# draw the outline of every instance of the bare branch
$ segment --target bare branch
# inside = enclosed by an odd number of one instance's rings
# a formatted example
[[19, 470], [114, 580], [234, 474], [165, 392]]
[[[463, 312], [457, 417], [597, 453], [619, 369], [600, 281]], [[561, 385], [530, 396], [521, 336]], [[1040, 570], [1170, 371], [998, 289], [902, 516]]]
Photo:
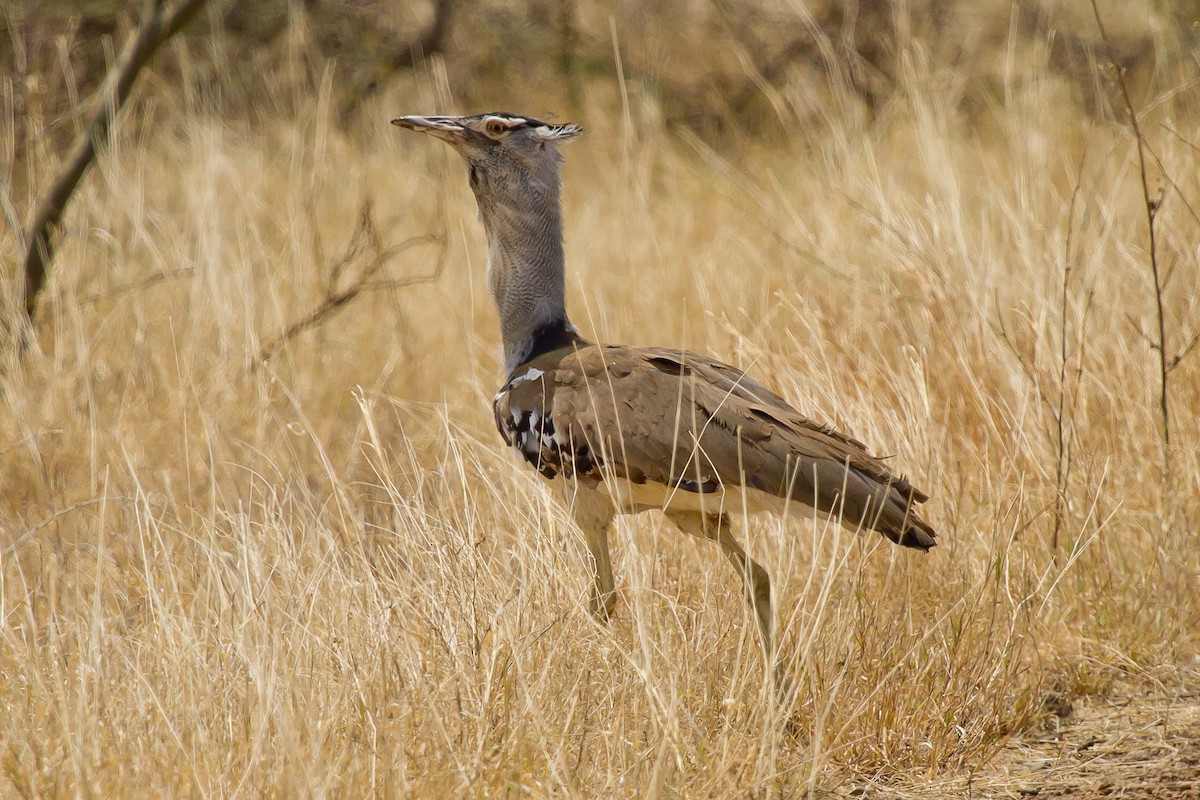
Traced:
[[[1087, 155], [1087, 138], [1075, 170], [1076, 178], [1071, 197], [1066, 224], [1067, 228], [1065, 240], [1059, 311], [1059, 358], [1057, 412], [1054, 416], [1055, 426], [1056, 474], [1056, 494], [1051, 541], [1051, 549], [1056, 560], [1060, 535], [1064, 525], [1068, 505], [1066, 497], [1072, 470], [1072, 450], [1070, 446], [1070, 433], [1071, 425], [1067, 420], [1067, 413], [1074, 420], [1076, 394], [1072, 394], [1071, 404], [1067, 404], [1068, 386], [1068, 365], [1072, 355], [1068, 342], [1069, 324], [1069, 304], [1072, 272], [1075, 219]], [[1079, 358], [1076, 352], [1075, 357], [1078, 364]]]
[[[1136, 141], [1139, 168], [1149, 240], [1149, 264], [1152, 276], [1156, 307], [1157, 337], [1155, 349], [1159, 356], [1159, 403], [1162, 443], [1162, 454], [1165, 482], [1169, 490], [1171, 480], [1169, 395], [1168, 388], [1168, 348], [1165, 317], [1163, 290], [1158, 261], [1155, 219], [1163, 198], [1162, 193], [1156, 198], [1151, 195], [1146, 162], [1146, 140], [1125, 79], [1124, 70], [1118, 65], [1115, 71], [1115, 79], [1120, 90]], [[1095, 0], [1091, 0], [1094, 17], [1109, 57], [1113, 58], [1114, 51]]]
[[[1181, 188], [1169, 174], [1161, 159], [1150, 145], [1147, 143], [1146, 148], [1162, 172], [1163, 178], [1175, 192], [1188, 211], [1194, 221], [1200, 224], [1200, 217], [1195, 209], [1189, 202], [1186, 196]], [[1157, 205], [1161, 206], [1162, 200], [1165, 196], [1165, 188], [1160, 194]]]
[[[436, 281], [444, 269], [446, 236], [442, 234], [412, 237], [389, 247], [384, 246], [375, 225], [369, 201], [363, 207], [358, 225], [345, 250], [329, 267], [324, 295], [319, 302], [260, 349], [252, 370], [268, 361], [286, 344], [304, 332], [321, 324], [363, 293], [404, 287]], [[424, 244], [439, 244], [443, 250], [435, 269], [427, 274], [396, 279], [381, 278], [377, 277], [395, 256], [409, 249]], [[341, 286], [341, 276], [356, 264], [366, 260], [348, 284]]]
[[40, 294], [46, 282], [54, 251], [54, 239], [67, 205], [96, 155], [98, 144], [105, 137], [117, 115], [128, 100], [137, 77], [161, 45], [186, 25], [204, 5], [207, 0], [178, 0], [170, 4], [156, 3], [154, 12], [147, 16], [137, 35], [129, 41], [121, 57], [100, 88], [90, 121], [76, 143], [59, 176], [36, 210], [28, 233], [21, 301], [25, 319], [18, 323], [22, 329], [18, 339], [18, 351], [23, 352], [31, 340], [33, 322]]
[[162, 283], [194, 276], [195, 272], [192, 267], [184, 268], [155, 274], [140, 280], [116, 287], [106, 292], [100, 292], [92, 294], [79, 301], [81, 306], [89, 306], [103, 301], [112, 300], [125, 295], [135, 293]]

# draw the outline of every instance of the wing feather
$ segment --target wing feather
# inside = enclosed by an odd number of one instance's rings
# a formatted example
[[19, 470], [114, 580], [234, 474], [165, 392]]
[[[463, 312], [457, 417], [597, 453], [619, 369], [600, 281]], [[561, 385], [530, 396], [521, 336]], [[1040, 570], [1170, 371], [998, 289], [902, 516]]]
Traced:
[[650, 481], [692, 492], [716, 491], [721, 485], [745, 485], [782, 498], [795, 500], [830, 514], [840, 514], [845, 524], [875, 529], [897, 543], [924, 549], [934, 546], [935, 533], [912, 508], [928, 498], [903, 477], [894, 474], [858, 440], [806, 418], [783, 398], [732, 367], [704, 356], [666, 349], [592, 345], [567, 348], [545, 354], [521, 368], [497, 397], [496, 416], [501, 433], [540, 470], [599, 481], [608, 473], [638, 484]]

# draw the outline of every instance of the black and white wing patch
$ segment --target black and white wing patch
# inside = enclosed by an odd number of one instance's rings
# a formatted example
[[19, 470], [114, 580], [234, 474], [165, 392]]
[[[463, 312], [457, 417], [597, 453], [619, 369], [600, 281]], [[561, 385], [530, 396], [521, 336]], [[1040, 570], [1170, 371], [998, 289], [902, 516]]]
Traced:
[[548, 480], [560, 476], [599, 479], [602, 462], [582, 436], [573, 436], [569, 424], [557, 425], [553, 412], [553, 390], [543, 370], [530, 366], [516, 372], [494, 398], [495, 421], [499, 432], [507, 444], [517, 450], [525, 460]]

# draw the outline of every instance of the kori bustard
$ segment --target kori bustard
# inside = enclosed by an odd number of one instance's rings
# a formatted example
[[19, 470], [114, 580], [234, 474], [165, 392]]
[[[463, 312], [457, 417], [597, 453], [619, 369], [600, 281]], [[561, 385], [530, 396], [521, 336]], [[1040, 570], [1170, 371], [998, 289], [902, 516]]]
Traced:
[[740, 574], [768, 657], [773, 656], [770, 584], [767, 572], [745, 552], [730, 530], [731, 517], [742, 512], [802, 510], [836, 518], [846, 527], [872, 529], [900, 545], [927, 551], [935, 545], [936, 532], [913, 509], [928, 498], [853, 438], [807, 419], [782, 398], [738, 370], [709, 357], [673, 349], [594, 344], [581, 337], [566, 315], [559, 145], [578, 136], [583, 129], [501, 112], [470, 116], [402, 116], [392, 124], [441, 139], [464, 158], [489, 247], [488, 283], [499, 312], [507, 380], [493, 400], [499, 434], [541, 475], [559, 485], [595, 561], [591, 611], [606, 620], [616, 602], [607, 531], [615, 514], [660, 509], [682, 531], [715, 541]]

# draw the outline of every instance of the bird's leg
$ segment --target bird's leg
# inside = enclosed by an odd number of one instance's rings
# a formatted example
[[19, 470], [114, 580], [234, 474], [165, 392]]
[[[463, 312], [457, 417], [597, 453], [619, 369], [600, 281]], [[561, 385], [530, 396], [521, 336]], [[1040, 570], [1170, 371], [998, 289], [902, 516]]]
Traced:
[[742, 579], [746, 598], [754, 612], [760, 635], [760, 641], [769, 664], [775, 663], [772, 636], [772, 612], [769, 575], [764, 568], [748, 556], [731, 532], [728, 518], [723, 515], [706, 515], [696, 512], [672, 511], [668, 510], [666, 514], [670, 520], [685, 532], [717, 542], [722, 551], [734, 566]]
[[608, 498], [591, 488], [575, 481], [564, 481], [558, 485], [562, 498], [567, 505], [574, 520], [584, 534], [585, 541], [593, 559], [594, 577], [589, 609], [600, 622], [607, 622], [617, 602], [609, 546], [608, 531], [616, 510]]
[[603, 622], [608, 621], [617, 601], [608, 540], [608, 524], [601, 526], [589, 526], [583, 528], [586, 542], [594, 562], [594, 580], [589, 609], [596, 618]]
[[742, 547], [731, 534], [727, 523], [721, 525], [718, 541], [722, 551], [734, 566], [742, 578], [746, 597], [754, 611], [759, 630], [763, 650], [769, 664], [774, 662], [772, 611], [770, 583], [769, 575], [763, 567], [748, 556]]
[[[770, 579], [766, 570], [749, 556], [731, 533], [729, 519], [724, 515], [706, 515], [696, 512], [667, 511], [666, 516], [684, 532], [715, 541], [742, 578], [745, 597], [754, 612], [768, 669], [772, 669], [777, 700], [786, 709], [794, 700], [794, 685], [784, 665], [776, 662], [774, 649]], [[793, 721], [788, 719], [787, 728], [795, 736], [798, 731]]]

